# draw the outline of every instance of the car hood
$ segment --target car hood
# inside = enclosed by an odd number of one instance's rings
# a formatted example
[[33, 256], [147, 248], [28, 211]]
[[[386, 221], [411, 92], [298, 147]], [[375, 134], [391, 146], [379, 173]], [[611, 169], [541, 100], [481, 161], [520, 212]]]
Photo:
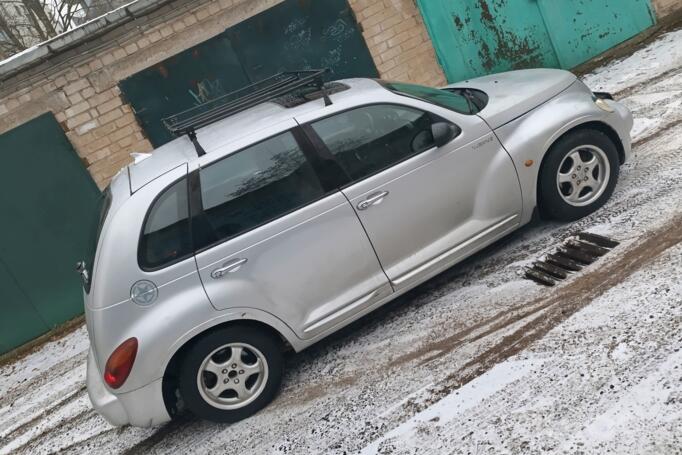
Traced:
[[445, 88], [471, 88], [481, 90], [489, 96], [489, 102], [478, 114], [493, 129], [498, 128], [542, 104], [568, 88], [576, 81], [577, 77], [568, 71], [549, 69], [529, 69], [496, 74], [468, 80], [449, 85]]

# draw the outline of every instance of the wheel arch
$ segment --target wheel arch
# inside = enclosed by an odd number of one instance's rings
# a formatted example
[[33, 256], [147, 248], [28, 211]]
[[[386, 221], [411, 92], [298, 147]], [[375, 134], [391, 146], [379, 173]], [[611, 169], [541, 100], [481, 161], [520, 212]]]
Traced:
[[166, 364], [163, 374], [162, 385], [162, 390], [163, 400], [169, 415], [174, 418], [181, 410], [181, 406], [177, 390], [177, 373], [181, 365], [182, 360], [186, 354], [187, 350], [199, 339], [214, 331], [233, 326], [248, 327], [258, 330], [264, 331], [273, 335], [280, 341], [283, 350], [288, 350], [290, 349], [299, 350], [300, 348], [296, 342], [296, 347], [292, 344], [290, 338], [286, 337], [279, 329], [274, 327], [274, 324], [267, 323], [257, 319], [245, 318], [234, 319], [220, 321], [201, 330], [194, 333], [180, 344], [177, 347]]
[[597, 120], [590, 120], [579, 124], [572, 126], [549, 142], [542, 154], [542, 159], [539, 166], [535, 185], [536, 197], [535, 195], [536, 207], [542, 215], [542, 208], [539, 203], [540, 185], [541, 176], [548, 156], [550, 151], [554, 145], [564, 138], [579, 131], [590, 130], [598, 131], [606, 135], [616, 148], [618, 155], [620, 164], [624, 163], [626, 158], [624, 146], [617, 132], [611, 126], [604, 122]]

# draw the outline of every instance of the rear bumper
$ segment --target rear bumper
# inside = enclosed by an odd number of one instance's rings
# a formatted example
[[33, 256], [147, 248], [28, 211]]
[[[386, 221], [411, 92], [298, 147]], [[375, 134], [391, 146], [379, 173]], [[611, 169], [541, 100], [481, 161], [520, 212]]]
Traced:
[[158, 425], [171, 420], [164, 403], [162, 391], [162, 379], [158, 379], [143, 387], [126, 393], [115, 394], [110, 391], [105, 384], [95, 361], [92, 349], [89, 350], [87, 365], [87, 389], [93, 408], [110, 423], [115, 426], [122, 426], [128, 424], [140, 427], [149, 427]]

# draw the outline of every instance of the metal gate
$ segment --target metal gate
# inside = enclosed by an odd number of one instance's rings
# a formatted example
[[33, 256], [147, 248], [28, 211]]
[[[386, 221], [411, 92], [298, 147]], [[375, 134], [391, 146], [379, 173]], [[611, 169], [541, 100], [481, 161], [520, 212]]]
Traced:
[[376, 77], [378, 73], [347, 0], [287, 0], [230, 28], [217, 36], [130, 77], [120, 83], [121, 92], [133, 107], [140, 123], [154, 146], [159, 146], [173, 139], [160, 122], [162, 118], [206, 102], [216, 97], [283, 71], [329, 67], [331, 72], [329, 77], [334, 79], [359, 76]]
[[546, 0], [417, 0], [441, 64], [448, 80], [452, 82], [480, 75], [507, 70], [537, 67], [552, 67], [571, 68], [631, 37], [655, 23], [654, 15], [649, 0], [582, 0], [568, 1]]
[[45, 114], [0, 136], [0, 151], [2, 162], [0, 169], [0, 211], [2, 218], [0, 225], [0, 353], [12, 349], [83, 312], [83, 302], [80, 281], [74, 270], [74, 264], [84, 256], [91, 227], [89, 222], [93, 217], [100, 192], [52, 114]]

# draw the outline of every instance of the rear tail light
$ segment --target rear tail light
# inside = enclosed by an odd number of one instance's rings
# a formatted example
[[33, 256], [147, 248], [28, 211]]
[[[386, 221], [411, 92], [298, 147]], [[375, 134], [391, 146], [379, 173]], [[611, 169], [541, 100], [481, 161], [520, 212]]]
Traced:
[[138, 343], [137, 339], [133, 337], [126, 340], [114, 350], [107, 361], [105, 368], [104, 377], [105, 382], [113, 389], [117, 389], [123, 385], [129, 375], [136, 357], [138, 347]]

